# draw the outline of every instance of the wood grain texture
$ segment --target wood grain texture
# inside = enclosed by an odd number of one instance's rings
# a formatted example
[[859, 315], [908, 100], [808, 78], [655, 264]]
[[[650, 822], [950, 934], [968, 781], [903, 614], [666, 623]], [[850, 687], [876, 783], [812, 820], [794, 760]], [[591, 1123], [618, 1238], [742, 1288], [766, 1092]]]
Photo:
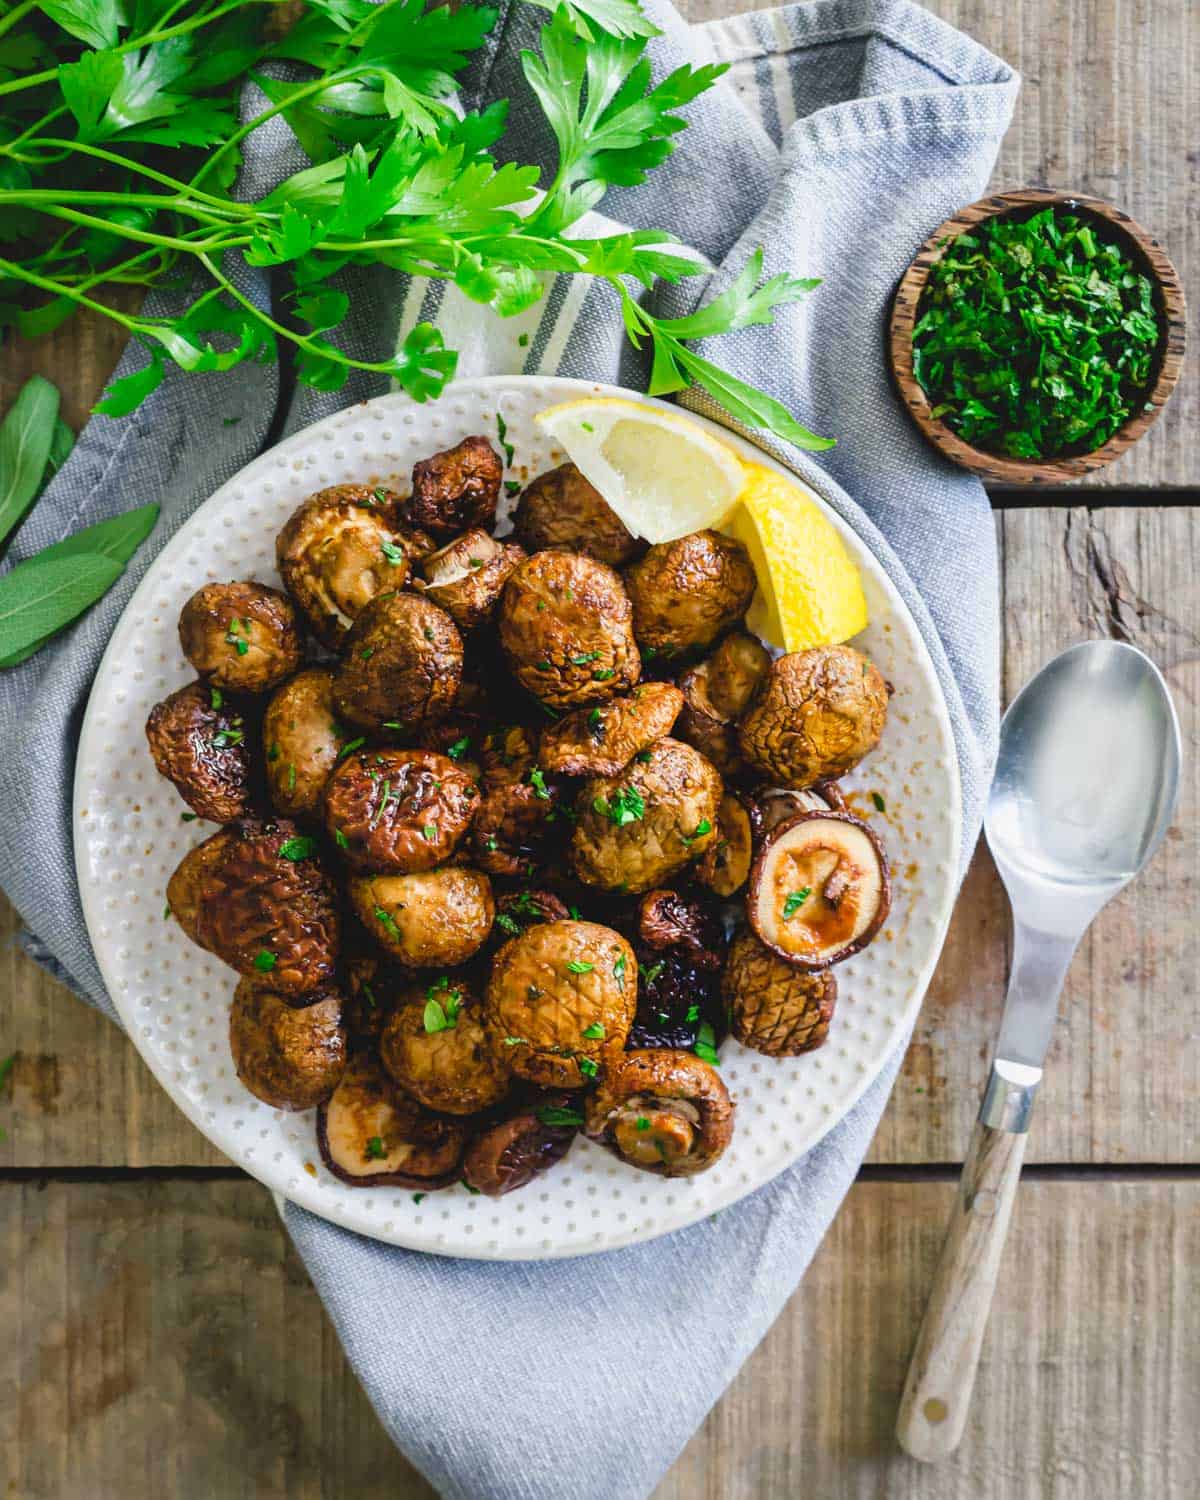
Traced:
[[899, 1407], [896, 1431], [902, 1449], [913, 1457], [930, 1462], [945, 1459], [959, 1446], [967, 1423], [980, 1354], [994, 1298], [1027, 1139], [1025, 1133], [1011, 1133], [976, 1122], [946, 1231], [945, 1241], [917, 1337]]
[[[951, 1184], [868, 1183], [853, 1189], [797, 1295], [658, 1489], [654, 1500], [774, 1500], [801, 1495], [826, 1500], [1069, 1500], [1090, 1495], [1133, 1500], [1186, 1500], [1200, 1464], [1195, 1358], [1200, 1332], [1193, 1268], [1200, 1262], [1200, 1183], [1159, 1179], [1144, 1183], [1090, 1180], [1022, 1183], [965, 1439], [954, 1461], [932, 1470], [899, 1455], [892, 1436], [899, 1393], [954, 1191]], [[0, 1493], [23, 1500], [433, 1500], [433, 1492], [393, 1450], [352, 1376], [266, 1195], [255, 1184], [158, 1182], [0, 1186]]]

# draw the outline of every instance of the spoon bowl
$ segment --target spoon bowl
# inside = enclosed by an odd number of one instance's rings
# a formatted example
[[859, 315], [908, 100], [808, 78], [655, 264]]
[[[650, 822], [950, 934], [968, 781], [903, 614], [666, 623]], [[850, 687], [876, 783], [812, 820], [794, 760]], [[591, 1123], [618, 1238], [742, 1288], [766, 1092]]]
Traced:
[[1043, 931], [1076, 930], [1144, 867], [1165, 835], [1176, 806], [1182, 754], [1179, 724], [1169, 692], [1159, 670], [1142, 652], [1122, 642], [1095, 639], [1064, 651], [1032, 678], [1009, 707], [1002, 724], [998, 762], [985, 817], [986, 836], [1019, 920]]

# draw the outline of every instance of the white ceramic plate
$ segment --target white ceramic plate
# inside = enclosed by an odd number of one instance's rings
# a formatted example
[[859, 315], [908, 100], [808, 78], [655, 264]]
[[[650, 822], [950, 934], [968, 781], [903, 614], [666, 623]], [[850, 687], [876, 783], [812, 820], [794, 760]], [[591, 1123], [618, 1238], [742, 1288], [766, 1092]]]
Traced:
[[[839, 1001], [828, 1043], [818, 1053], [778, 1062], [725, 1042], [721, 1071], [739, 1105], [734, 1142], [714, 1169], [691, 1180], [665, 1180], [635, 1170], [581, 1138], [563, 1163], [526, 1189], [495, 1201], [457, 1188], [428, 1195], [418, 1205], [406, 1190], [349, 1188], [326, 1171], [316, 1146], [313, 1115], [279, 1112], [253, 1098], [235, 1077], [227, 1040], [227, 1013], [236, 978], [222, 963], [193, 946], [163, 913], [165, 884], [184, 853], [214, 830], [209, 824], [181, 821], [182, 802], [152, 765], [142, 726], [153, 704], [194, 676], [180, 652], [176, 626], [181, 605], [206, 581], [250, 578], [277, 584], [274, 536], [294, 507], [319, 488], [345, 482], [389, 483], [406, 493], [412, 463], [475, 432], [496, 436], [500, 412], [516, 454], [508, 476], [523, 481], [564, 460], [534, 425], [534, 414], [553, 403], [614, 388], [555, 378], [503, 377], [452, 384], [438, 402], [422, 406], [394, 394], [351, 408], [296, 435], [254, 461], [206, 502], [161, 551], [118, 623], [95, 680], [79, 743], [74, 809], [77, 870], [89, 933], [111, 996], [135, 1045], [176, 1104], [219, 1149], [272, 1189], [328, 1220], [385, 1241], [435, 1253], [498, 1259], [562, 1257], [628, 1245], [682, 1227], [729, 1205], [766, 1182], [820, 1140], [860, 1098], [918, 1008], [942, 943], [953, 899], [960, 821], [957, 766], [949, 722], [930, 661], [911, 616], [881, 568], [855, 535], [833, 518], [863, 573], [872, 622], [858, 643], [896, 687], [884, 742], [851, 779], [852, 802], [884, 835], [894, 870], [894, 902], [888, 926], [866, 951], [838, 968]], [[756, 462], [772, 461], [720, 428], [713, 430]]]

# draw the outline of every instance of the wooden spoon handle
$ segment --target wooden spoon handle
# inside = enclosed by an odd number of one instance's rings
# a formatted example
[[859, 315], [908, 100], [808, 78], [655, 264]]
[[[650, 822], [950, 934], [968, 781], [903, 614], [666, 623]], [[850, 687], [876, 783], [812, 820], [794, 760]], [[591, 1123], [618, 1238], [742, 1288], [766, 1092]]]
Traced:
[[993, 1128], [980, 1121], [975, 1126], [932, 1291], [911, 1359], [897, 1419], [897, 1438], [903, 1449], [916, 1459], [931, 1462], [945, 1458], [957, 1447], [965, 1427], [976, 1371], [1021, 1168], [1027, 1135]]

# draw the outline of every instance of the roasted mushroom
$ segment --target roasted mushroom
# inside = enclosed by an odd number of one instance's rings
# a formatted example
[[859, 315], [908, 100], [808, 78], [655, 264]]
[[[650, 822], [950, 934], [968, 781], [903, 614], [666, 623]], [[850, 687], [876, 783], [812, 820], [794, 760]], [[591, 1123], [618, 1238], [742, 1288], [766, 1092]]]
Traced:
[[745, 548], [740, 543], [709, 529], [652, 546], [643, 558], [625, 571], [625, 582], [633, 608], [634, 633], [641, 648], [669, 656], [706, 648], [746, 613], [757, 585], [754, 570]]
[[735, 1038], [744, 1045], [771, 1057], [793, 1056], [817, 1049], [826, 1041], [834, 1010], [837, 992], [836, 979], [830, 972], [805, 973], [779, 958], [751, 932], [745, 930], [732, 943], [722, 979], [722, 992]]
[[666, 1177], [690, 1176], [708, 1169], [721, 1156], [732, 1138], [734, 1105], [721, 1078], [714, 1068], [690, 1052], [653, 1049], [626, 1053], [607, 1073], [586, 1107], [586, 1133], [635, 1167]]
[[312, 667], [302, 671], [281, 686], [270, 699], [263, 725], [267, 783], [272, 805], [283, 815], [294, 817], [318, 817], [324, 785], [334, 767], [347, 732], [337, 723], [332, 695], [333, 673], [326, 668]]
[[242, 821], [219, 831], [185, 856], [167, 884], [168, 905], [187, 935], [243, 975], [266, 981], [278, 995], [299, 996], [331, 983], [339, 950], [340, 928], [335, 887], [316, 856], [316, 841], [300, 834], [293, 823], [281, 820], [268, 823]]
[[324, 819], [328, 832], [353, 869], [404, 873], [430, 870], [448, 859], [465, 833], [473, 815], [479, 793], [473, 781], [452, 759], [430, 751], [382, 749], [356, 752], [343, 759], [329, 779], [324, 793]]
[[298, 1111], [311, 1108], [330, 1097], [345, 1069], [347, 1036], [342, 1017], [343, 996], [326, 990], [313, 1003], [297, 1008], [269, 987], [244, 978], [238, 983], [230, 1013], [229, 1040], [237, 1077], [255, 1097], [277, 1109]]
[[785, 656], [773, 662], [758, 697], [741, 721], [738, 740], [743, 754], [759, 772], [781, 786], [799, 788], [846, 773], [879, 743], [887, 715], [888, 689], [883, 677], [868, 659], [852, 647], [842, 645], [817, 648]]
[[495, 958], [485, 1000], [488, 1032], [497, 1055], [506, 1056], [514, 1073], [546, 1088], [583, 1088], [611, 1065], [622, 1049], [635, 1011], [637, 980], [633, 950], [616, 931], [591, 922], [560, 920], [536, 925], [502, 945]]
[[699, 749], [727, 778], [741, 774], [746, 767], [737, 739], [737, 722], [747, 708], [766, 675], [772, 659], [759, 641], [742, 631], [734, 631], [723, 639], [710, 656], [679, 678], [684, 701], [676, 731], [677, 737]]
[[811, 787], [801, 790], [776, 787], [760, 788], [748, 801], [754, 838], [759, 841], [781, 823], [803, 812], [847, 811], [847, 804], [837, 782], [817, 782]]
[[400, 1187], [427, 1191], [443, 1187], [458, 1179], [468, 1128], [462, 1121], [433, 1114], [398, 1088], [372, 1053], [362, 1052], [352, 1058], [331, 1097], [321, 1105], [316, 1121], [319, 1150], [328, 1169], [343, 1182], [356, 1187]]
[[413, 524], [444, 540], [471, 528], [479, 528], [489, 532], [495, 527], [497, 505], [503, 471], [502, 461], [484, 436], [469, 436], [455, 446], [419, 462], [413, 467], [411, 496], [405, 505], [405, 514]]
[[381, 1060], [391, 1077], [410, 1095], [430, 1109], [456, 1115], [473, 1114], [497, 1104], [508, 1093], [510, 1078], [506, 1068], [486, 1040], [480, 1004], [461, 981], [443, 975], [425, 988], [409, 992], [404, 1003], [392, 1015], [383, 1029], [380, 1045]]
[[478, 804], [470, 834], [471, 857], [478, 867], [494, 875], [528, 879], [546, 859], [549, 847], [562, 827], [557, 789], [534, 767], [532, 782], [499, 786], [485, 793]]
[[529, 553], [555, 549], [586, 554], [616, 570], [629, 564], [644, 547], [632, 536], [618, 516], [574, 464], [566, 463], [535, 478], [523, 491], [513, 517], [515, 537]]
[[155, 705], [146, 722], [146, 735], [158, 772], [174, 784], [181, 797], [199, 817], [221, 824], [247, 815], [251, 807], [251, 759], [244, 707], [217, 687], [196, 681]]
[[510, 542], [496, 540], [485, 531], [471, 530], [425, 558], [422, 565], [424, 595], [447, 611], [462, 632], [471, 631], [488, 619], [498, 604], [507, 578], [527, 556], [523, 548]]
[[661, 951], [642, 947], [639, 951], [639, 985], [637, 1011], [626, 1042], [629, 1049], [664, 1048], [688, 1051], [706, 1045], [715, 1048], [727, 1029], [720, 994], [720, 963], [698, 962], [680, 949]]
[[463, 1163], [463, 1176], [467, 1184], [482, 1194], [497, 1197], [525, 1186], [565, 1156], [583, 1122], [576, 1100], [565, 1094], [547, 1094], [521, 1105], [516, 1112], [490, 1126], [478, 1135], [468, 1148]]
[[327, 488], [311, 496], [292, 515], [277, 536], [276, 547], [277, 564], [284, 584], [304, 613], [314, 634], [326, 645], [337, 650], [344, 635], [368, 603], [382, 593], [397, 590], [408, 581], [413, 564], [435, 547], [431, 537], [401, 523], [398, 515], [399, 497], [385, 488], [348, 484]]
[[410, 738], [448, 713], [455, 702], [462, 676], [463, 650], [460, 634], [450, 617], [437, 606], [413, 594], [396, 594], [376, 599], [363, 610], [345, 639], [344, 656], [334, 681], [334, 701], [340, 715], [359, 728], [374, 732], [391, 731]]
[[761, 941], [782, 960], [804, 970], [822, 970], [860, 951], [877, 934], [890, 908], [890, 881], [886, 854], [872, 829], [849, 813], [803, 813], [778, 825], [763, 841], [750, 875], [747, 909], [750, 925]]
[[721, 921], [716, 912], [695, 899], [688, 899], [670, 888], [649, 891], [639, 902], [637, 919], [639, 944], [656, 952], [673, 951], [688, 959], [699, 968], [720, 968], [724, 943]]
[[248, 581], [206, 584], [185, 603], [179, 619], [179, 636], [183, 653], [201, 677], [219, 688], [254, 693], [267, 691], [297, 670], [302, 660], [302, 638], [296, 610], [286, 595], [261, 583]]
[[479, 749], [483, 788], [488, 791], [517, 784], [526, 780], [537, 763], [535, 737], [529, 729], [519, 724], [501, 724], [488, 731], [482, 738]]
[[404, 994], [411, 985], [413, 977], [407, 969], [378, 954], [363, 952], [347, 956], [343, 953], [341, 973], [345, 994], [343, 1017], [349, 1034], [360, 1039], [377, 1040], [400, 995]]
[[717, 819], [717, 836], [696, 868], [696, 878], [721, 898], [728, 899], [743, 887], [748, 879], [753, 857], [753, 822], [750, 802], [739, 793], [726, 790], [720, 801]]
[[542, 731], [538, 760], [544, 770], [571, 775], [618, 775], [635, 755], [646, 750], [653, 742], [670, 733], [683, 702], [682, 693], [672, 685], [662, 682], [645, 682], [635, 687], [629, 695], [600, 706], [576, 709]]
[[351, 878], [349, 889], [350, 900], [364, 928], [384, 950], [403, 963], [414, 968], [449, 968], [465, 962], [477, 952], [488, 936], [494, 917], [494, 903], [489, 879], [479, 871], [460, 866], [448, 866], [440, 870], [398, 875], [364, 875]]
[[527, 888], [517, 892], [510, 892], [498, 898], [494, 932], [502, 941], [519, 935], [530, 926], [544, 922], [565, 920], [571, 915], [567, 905], [556, 895], [548, 890]]
[[588, 780], [578, 796], [570, 853], [575, 873], [585, 884], [637, 894], [662, 884], [696, 858], [700, 858], [714, 841], [722, 783], [718, 772], [695, 749], [665, 737], [634, 759], [620, 776]]
[[547, 551], [535, 554], [513, 572], [505, 587], [498, 616], [500, 641], [510, 668], [520, 685], [548, 706], [568, 708], [600, 702], [631, 689], [640, 674], [640, 660], [632, 630], [632, 609], [620, 579], [609, 567], [583, 554]]

